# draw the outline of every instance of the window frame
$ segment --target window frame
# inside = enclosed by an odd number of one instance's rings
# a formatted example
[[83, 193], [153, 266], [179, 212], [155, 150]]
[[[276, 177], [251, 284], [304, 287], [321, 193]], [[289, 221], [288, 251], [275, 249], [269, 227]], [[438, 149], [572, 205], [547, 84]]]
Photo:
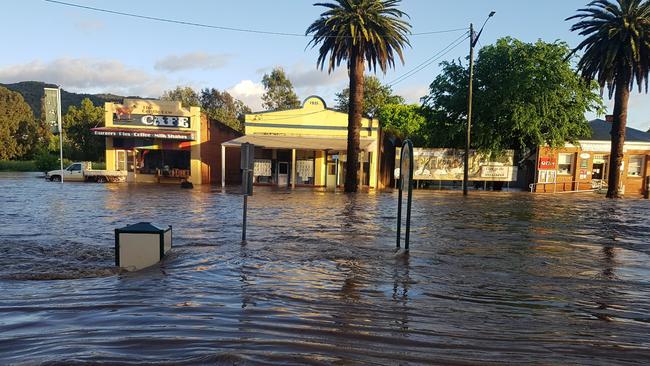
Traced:
[[[634, 177], [639, 178], [643, 176], [643, 169], [645, 162], [645, 155], [636, 154], [634, 155], [630, 155], [628, 159], [628, 163], [626, 171], [627, 177]], [[637, 170], [638, 174], [630, 174], [630, 169], [632, 166], [631, 161], [632, 163], [633, 158], [640, 158], [640, 160]]]
[[81, 164], [79, 163], [73, 163], [75, 164], [71, 164], [67, 169], [68, 171], [73, 172], [79, 171], [79, 173], [82, 169]]
[[[557, 175], [567, 176], [571, 176], [573, 174], [574, 170], [575, 157], [575, 153], [559, 153], [557, 159]], [[560, 158], [563, 156], [568, 156], [570, 157], [569, 168], [567, 172], [562, 171], [560, 168], [562, 165], [566, 165], [568, 164], [563, 164], [561, 163], [562, 159]]]

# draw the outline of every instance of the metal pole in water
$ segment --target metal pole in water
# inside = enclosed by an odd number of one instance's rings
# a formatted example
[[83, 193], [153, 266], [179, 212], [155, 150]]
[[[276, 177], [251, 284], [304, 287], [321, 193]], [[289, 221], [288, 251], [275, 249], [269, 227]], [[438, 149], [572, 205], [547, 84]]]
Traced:
[[[401, 233], [402, 200], [402, 199], [405, 180], [408, 182], [408, 190], [407, 207], [406, 222], [405, 245], [405, 249], [408, 253], [409, 248], [410, 232], [410, 223], [412, 200], [413, 182], [413, 143], [409, 140], [405, 140], [402, 146], [400, 157], [400, 181], [398, 195], [398, 208], [396, 248], [400, 249]], [[408, 168], [408, 175], [405, 179], [403, 165], [404, 157], [404, 152], [408, 147], [408, 157], [409, 161]]]
[[247, 199], [248, 195], [246, 194], [244, 194], [243, 205], [243, 217], [242, 236], [242, 241], [246, 241], [246, 236], [247, 216]]
[[60, 168], [61, 172], [60, 177], [61, 184], [65, 183], [64, 182], [63, 161], [63, 133], [62, 124], [61, 101], [61, 90], [59, 86], [57, 89], [57, 112], [58, 124], [59, 136], [60, 158]]
[[413, 158], [412, 147], [409, 150], [410, 157], [409, 158], [410, 162], [409, 177], [408, 191], [407, 206], [406, 222], [405, 243], [405, 251], [407, 252], [409, 251], [410, 233], [411, 205], [412, 207], [412, 193], [413, 187], [412, 183], [413, 175]]
[[402, 184], [403, 180], [401, 171], [402, 167], [400, 162], [400, 174], [398, 194], [398, 198], [397, 221], [397, 231], [396, 248], [400, 249], [401, 231], [401, 227], [402, 207], [402, 198], [403, 186]]

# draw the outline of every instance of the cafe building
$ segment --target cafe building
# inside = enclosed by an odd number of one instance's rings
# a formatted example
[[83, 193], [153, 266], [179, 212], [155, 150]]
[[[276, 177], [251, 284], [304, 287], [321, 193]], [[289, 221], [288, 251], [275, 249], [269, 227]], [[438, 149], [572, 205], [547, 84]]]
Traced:
[[[245, 118], [245, 135], [222, 143], [222, 169], [227, 170], [230, 163], [239, 167], [239, 160], [231, 161], [226, 159], [229, 150], [238, 148], [244, 143], [255, 144], [254, 183], [258, 185], [270, 185], [282, 187], [322, 187], [333, 188], [341, 186], [345, 183], [345, 171], [350, 168], [347, 164], [347, 136], [348, 114], [328, 108], [324, 100], [317, 96], [311, 96], [304, 100], [301, 108], [279, 111], [270, 111], [247, 114]], [[361, 124], [359, 165], [351, 168], [357, 171], [361, 187], [379, 188], [379, 158], [382, 135], [378, 121], [364, 117]], [[222, 185], [231, 184], [226, 175], [222, 173]]]
[[[125, 99], [122, 104], [114, 103], [105, 103], [105, 123], [103, 127], [92, 128], [94, 135], [106, 137], [106, 170], [127, 171], [127, 181], [141, 183], [178, 183], [186, 179], [194, 184], [207, 184], [221, 181], [221, 174], [231, 174], [230, 179], [239, 180], [239, 171], [230, 171], [224, 172], [221, 168], [221, 143], [242, 135], [217, 121], [209, 120], [201, 111], [200, 107], [182, 107], [181, 102], [138, 99]], [[234, 150], [227, 159], [238, 159]]]
[[[601, 119], [589, 121], [592, 132], [592, 137], [580, 139], [576, 145], [567, 143], [563, 148], [555, 149], [548, 147], [542, 147], [538, 149], [535, 181], [532, 190], [536, 192], [560, 192], [590, 190], [607, 187], [608, 174], [611, 168], [610, 161], [611, 137], [611, 123]], [[627, 128], [624, 149], [624, 158], [622, 163], [620, 192], [631, 197], [647, 194], [647, 184], [650, 173], [650, 134], [631, 128]]]

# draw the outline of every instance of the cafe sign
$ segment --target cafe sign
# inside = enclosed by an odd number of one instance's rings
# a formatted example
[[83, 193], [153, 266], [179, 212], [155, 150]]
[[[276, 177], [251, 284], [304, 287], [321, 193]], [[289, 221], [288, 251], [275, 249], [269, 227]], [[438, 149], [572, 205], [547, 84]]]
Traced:
[[543, 156], [539, 158], [539, 162], [538, 169], [541, 170], [555, 170], [556, 168], [556, 164], [555, 160], [551, 157], [545, 157]]
[[152, 127], [182, 128], [190, 128], [190, 117], [178, 116], [145, 115], [122, 115], [116, 114], [114, 117], [113, 124], [117, 125], [143, 126]]

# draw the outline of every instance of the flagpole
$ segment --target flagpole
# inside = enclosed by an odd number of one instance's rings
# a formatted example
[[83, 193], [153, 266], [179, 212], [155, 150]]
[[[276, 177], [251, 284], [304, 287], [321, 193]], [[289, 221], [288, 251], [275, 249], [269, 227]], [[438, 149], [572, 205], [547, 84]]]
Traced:
[[60, 179], [62, 185], [64, 180], [63, 163], [63, 131], [62, 127], [61, 104], [61, 92], [60, 87], [57, 87], [57, 101], [58, 99], [57, 111], [59, 136], [60, 154], [60, 168], [61, 172]]

